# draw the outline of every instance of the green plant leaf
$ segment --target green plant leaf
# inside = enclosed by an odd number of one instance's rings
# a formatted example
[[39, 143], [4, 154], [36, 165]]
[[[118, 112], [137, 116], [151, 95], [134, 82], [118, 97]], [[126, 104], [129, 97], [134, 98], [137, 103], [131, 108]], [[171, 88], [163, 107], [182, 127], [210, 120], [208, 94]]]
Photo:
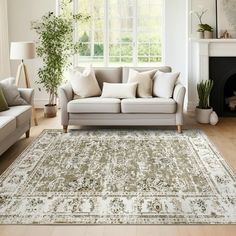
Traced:
[[42, 58], [43, 62], [43, 66], [38, 70], [38, 75], [39, 79], [38, 83], [42, 85], [49, 94], [49, 100], [48, 104], [51, 105], [55, 104], [57, 96], [57, 89], [61, 84], [63, 80], [63, 74], [64, 70], [68, 68], [71, 64], [70, 59], [77, 51], [78, 53], [79, 44], [73, 42], [73, 37], [74, 23], [78, 21], [83, 22], [87, 21], [90, 17], [90, 16], [82, 14], [71, 15], [66, 17], [62, 15], [57, 16], [52, 12], [50, 12], [43, 16], [42, 16], [41, 20], [31, 22], [31, 28], [37, 33], [38, 37], [37, 47], [36, 48], [38, 56]]

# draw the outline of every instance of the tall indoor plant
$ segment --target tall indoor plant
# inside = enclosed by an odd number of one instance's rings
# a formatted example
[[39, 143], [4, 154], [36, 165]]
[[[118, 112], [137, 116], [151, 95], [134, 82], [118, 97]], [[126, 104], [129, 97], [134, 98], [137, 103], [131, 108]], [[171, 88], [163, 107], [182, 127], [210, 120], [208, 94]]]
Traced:
[[213, 86], [213, 80], [208, 80], [204, 81], [201, 81], [197, 86], [197, 90], [199, 99], [199, 103], [197, 107], [196, 108], [196, 118], [199, 123], [209, 123], [211, 112], [212, 114], [213, 109], [210, 107], [209, 102], [210, 93], [211, 93]]
[[46, 90], [49, 95], [49, 99], [48, 104], [45, 105], [44, 113], [45, 117], [52, 117], [56, 116], [56, 112], [57, 110], [56, 106], [57, 92], [58, 88], [63, 80], [63, 73], [66, 68], [71, 64], [70, 60], [71, 56], [77, 52], [80, 44], [73, 42], [73, 26], [76, 21], [85, 21], [89, 19], [89, 16], [81, 14], [73, 15], [61, 15], [57, 16], [52, 12], [50, 12], [45, 15], [40, 20], [32, 22], [32, 29], [34, 29], [38, 36], [38, 42], [36, 47], [38, 56], [42, 58], [43, 62], [43, 66], [39, 68], [38, 75], [39, 79], [38, 83], [42, 85]]

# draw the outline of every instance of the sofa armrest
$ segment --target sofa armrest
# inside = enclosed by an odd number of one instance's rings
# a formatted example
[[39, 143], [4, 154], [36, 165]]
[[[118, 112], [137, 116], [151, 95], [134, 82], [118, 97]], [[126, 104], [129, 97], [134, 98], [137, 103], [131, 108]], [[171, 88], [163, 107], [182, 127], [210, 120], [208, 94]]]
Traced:
[[33, 106], [34, 100], [34, 89], [32, 88], [18, 88], [18, 92], [19, 91], [21, 97], [29, 104]]
[[176, 102], [177, 103], [176, 116], [176, 125], [183, 125], [183, 112], [184, 100], [186, 91], [185, 87], [181, 84], [177, 84], [175, 87], [174, 91], [173, 98]]
[[69, 101], [73, 100], [73, 92], [72, 88], [70, 84], [68, 84], [61, 86], [59, 89], [59, 98], [61, 110], [61, 123], [63, 126], [67, 126], [68, 125], [68, 121], [69, 119], [67, 109], [67, 105]]

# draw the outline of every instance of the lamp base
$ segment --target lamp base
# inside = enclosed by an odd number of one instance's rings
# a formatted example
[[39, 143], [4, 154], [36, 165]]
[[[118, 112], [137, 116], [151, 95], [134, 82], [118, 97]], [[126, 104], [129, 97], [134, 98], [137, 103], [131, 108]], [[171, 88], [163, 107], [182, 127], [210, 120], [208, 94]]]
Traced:
[[[19, 66], [18, 66], [16, 78], [16, 85], [18, 88], [21, 76], [22, 72], [23, 74], [23, 75], [25, 83], [26, 88], [30, 88], [31, 86], [30, 87], [30, 82], [28, 78], [28, 74], [26, 66], [23, 61], [24, 60], [22, 60]], [[38, 124], [37, 120], [36, 113], [34, 105], [32, 105], [32, 113], [35, 126], [39, 125]]]

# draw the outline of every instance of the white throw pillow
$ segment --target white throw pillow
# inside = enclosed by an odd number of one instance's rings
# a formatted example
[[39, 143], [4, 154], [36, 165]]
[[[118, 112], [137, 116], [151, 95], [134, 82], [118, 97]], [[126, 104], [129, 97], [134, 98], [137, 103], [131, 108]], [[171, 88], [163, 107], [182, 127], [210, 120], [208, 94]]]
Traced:
[[176, 82], [180, 74], [181, 73], [166, 73], [159, 71], [158, 70], [154, 76], [153, 95], [157, 97], [166, 98], [170, 98], [173, 96], [173, 92], [175, 85]]
[[103, 88], [101, 97], [108, 98], [121, 98], [119, 99], [128, 98], [134, 98], [136, 97], [137, 83], [128, 83], [130, 84], [124, 83], [108, 83], [104, 82], [103, 84]]
[[74, 94], [82, 98], [97, 96], [100, 96], [101, 94], [101, 90], [97, 81], [94, 70], [91, 66], [90, 68], [86, 68], [82, 73], [80, 71], [76, 70], [72, 70], [68, 71], [69, 78]]
[[131, 69], [129, 71], [128, 83], [134, 83], [134, 82], [138, 83], [137, 92], [137, 96], [143, 98], [147, 98], [152, 97], [152, 87], [153, 83], [152, 79], [154, 75], [157, 70], [139, 72], [135, 70]]
[[0, 87], [1, 87], [5, 98], [8, 105], [9, 106], [27, 105], [28, 103], [22, 98], [21, 97], [17, 87], [15, 84], [15, 78], [11, 77], [0, 81]]

